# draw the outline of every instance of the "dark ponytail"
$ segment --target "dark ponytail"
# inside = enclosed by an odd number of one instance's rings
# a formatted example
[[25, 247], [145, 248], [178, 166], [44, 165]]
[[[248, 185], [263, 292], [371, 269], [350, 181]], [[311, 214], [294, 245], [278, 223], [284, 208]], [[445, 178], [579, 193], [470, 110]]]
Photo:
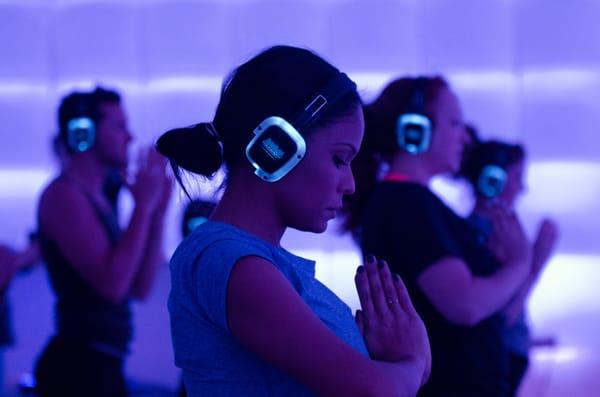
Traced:
[[[228, 172], [242, 164], [250, 165], [245, 156], [245, 147], [250, 142], [254, 128], [268, 116], [279, 116], [289, 120], [297, 116], [314, 94], [340, 72], [333, 66], [309, 50], [287, 46], [275, 46], [264, 51], [235, 69], [224, 82], [219, 103], [212, 123], [202, 123], [192, 127], [167, 131], [157, 142], [157, 150], [168, 158], [181, 185], [180, 168], [211, 178], [223, 164]], [[311, 131], [349, 113], [360, 105], [360, 97], [354, 89], [346, 94], [324, 112], [308, 131], [300, 131], [304, 136]]]
[[[352, 164], [352, 168], [355, 180], [356, 189], [354, 195], [344, 197], [344, 217], [341, 231], [351, 232], [355, 239], [359, 239], [360, 227], [363, 221], [363, 213], [371, 194], [375, 188], [385, 170], [385, 166], [389, 164], [399, 149], [397, 144], [396, 131], [396, 124], [399, 116], [411, 109], [412, 96], [417, 84], [417, 78], [401, 78], [389, 83], [374, 101], [364, 106], [365, 130], [363, 141], [360, 151]], [[441, 77], [426, 78], [425, 89], [425, 107], [423, 111], [431, 120], [435, 127], [435, 122], [430, 105], [440, 91], [448, 86], [447, 82]]]
[[172, 129], [163, 134], [156, 142], [156, 149], [164, 156], [168, 158], [176, 179], [183, 189], [185, 193], [189, 196], [182, 180], [181, 169], [210, 178], [221, 168], [223, 161], [222, 148], [214, 129], [210, 123], [201, 123], [189, 127]]

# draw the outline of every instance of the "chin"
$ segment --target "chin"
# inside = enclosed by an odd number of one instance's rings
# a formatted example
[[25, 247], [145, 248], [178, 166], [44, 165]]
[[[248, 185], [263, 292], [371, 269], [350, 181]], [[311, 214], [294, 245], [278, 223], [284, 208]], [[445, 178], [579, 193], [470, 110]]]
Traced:
[[457, 163], [453, 163], [448, 166], [449, 173], [454, 174], [460, 171], [460, 162], [455, 162]]
[[322, 233], [326, 231], [328, 226], [327, 222], [325, 222], [321, 225], [320, 225], [313, 230], [314, 233]]
[[320, 222], [316, 222], [309, 224], [304, 224], [295, 226], [294, 228], [301, 231], [310, 232], [319, 234], [325, 232], [328, 226], [327, 221], [324, 221]]

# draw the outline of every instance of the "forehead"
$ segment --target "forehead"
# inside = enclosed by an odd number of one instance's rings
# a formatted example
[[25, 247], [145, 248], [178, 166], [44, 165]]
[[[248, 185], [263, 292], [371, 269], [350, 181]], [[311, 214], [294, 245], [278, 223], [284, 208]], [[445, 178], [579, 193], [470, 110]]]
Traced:
[[121, 120], [125, 119], [125, 113], [123, 108], [121, 104], [117, 102], [104, 102], [98, 106], [99, 114], [100, 112], [101, 119], [117, 120]]
[[519, 173], [523, 171], [524, 167], [524, 161], [521, 159], [519, 160], [511, 163], [506, 166], [506, 171], [509, 173]]
[[446, 87], [442, 87], [437, 94], [432, 104], [437, 112], [440, 112], [454, 114], [461, 113], [461, 109], [459, 100], [456, 94]]
[[334, 120], [325, 126], [319, 128], [312, 133], [307, 138], [307, 142], [311, 145], [328, 145], [340, 143], [348, 143], [358, 149], [363, 138], [364, 124], [362, 109], [359, 105], [352, 112], [339, 118]]

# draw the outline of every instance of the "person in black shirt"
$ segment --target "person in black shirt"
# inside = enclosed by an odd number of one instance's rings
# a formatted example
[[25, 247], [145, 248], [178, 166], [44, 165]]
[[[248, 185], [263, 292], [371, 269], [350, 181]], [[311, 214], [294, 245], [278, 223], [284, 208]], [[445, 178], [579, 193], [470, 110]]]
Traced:
[[492, 208], [490, 212], [494, 222], [494, 229], [489, 241], [482, 241], [470, 223], [456, 214], [428, 188], [433, 176], [456, 172], [460, 166], [462, 151], [469, 138], [465, 130], [459, 100], [442, 77], [400, 78], [389, 84], [375, 101], [365, 106], [365, 139], [354, 165], [357, 192], [347, 200], [345, 226], [359, 242], [364, 254], [372, 254], [387, 260], [391, 269], [402, 277], [414, 303], [428, 330], [432, 352], [432, 372], [430, 380], [419, 392], [418, 396], [461, 397], [495, 397], [508, 396], [508, 353], [502, 337], [505, 324], [502, 311], [529, 273], [530, 249], [519, 221], [514, 214], [499, 206]]
[[[524, 190], [525, 151], [523, 146], [493, 140], [481, 141], [475, 128], [468, 124], [467, 129], [471, 137], [471, 143], [466, 147], [458, 177], [464, 178], [469, 184], [476, 200], [475, 205], [468, 219], [479, 232], [480, 238], [484, 241], [488, 239], [493, 226], [489, 212], [495, 203], [513, 210], [517, 200]], [[558, 238], [558, 227], [553, 220], [546, 218], [540, 224], [532, 246], [531, 271], [518, 291], [503, 310], [507, 326], [504, 333], [504, 340], [510, 352], [509, 365], [510, 395], [516, 395], [528, 366], [528, 358], [531, 341], [529, 329], [526, 319], [526, 302], [552, 254]]]

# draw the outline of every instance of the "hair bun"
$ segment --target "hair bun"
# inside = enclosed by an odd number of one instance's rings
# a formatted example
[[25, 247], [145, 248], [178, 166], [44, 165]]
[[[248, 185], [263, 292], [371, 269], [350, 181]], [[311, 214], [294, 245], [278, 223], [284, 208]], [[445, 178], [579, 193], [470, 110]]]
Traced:
[[156, 149], [163, 155], [168, 158], [174, 168], [179, 167], [194, 173], [209, 177], [219, 170], [223, 161], [222, 148], [211, 123], [201, 123], [189, 127], [177, 128], [168, 131], [161, 135], [156, 143]]

